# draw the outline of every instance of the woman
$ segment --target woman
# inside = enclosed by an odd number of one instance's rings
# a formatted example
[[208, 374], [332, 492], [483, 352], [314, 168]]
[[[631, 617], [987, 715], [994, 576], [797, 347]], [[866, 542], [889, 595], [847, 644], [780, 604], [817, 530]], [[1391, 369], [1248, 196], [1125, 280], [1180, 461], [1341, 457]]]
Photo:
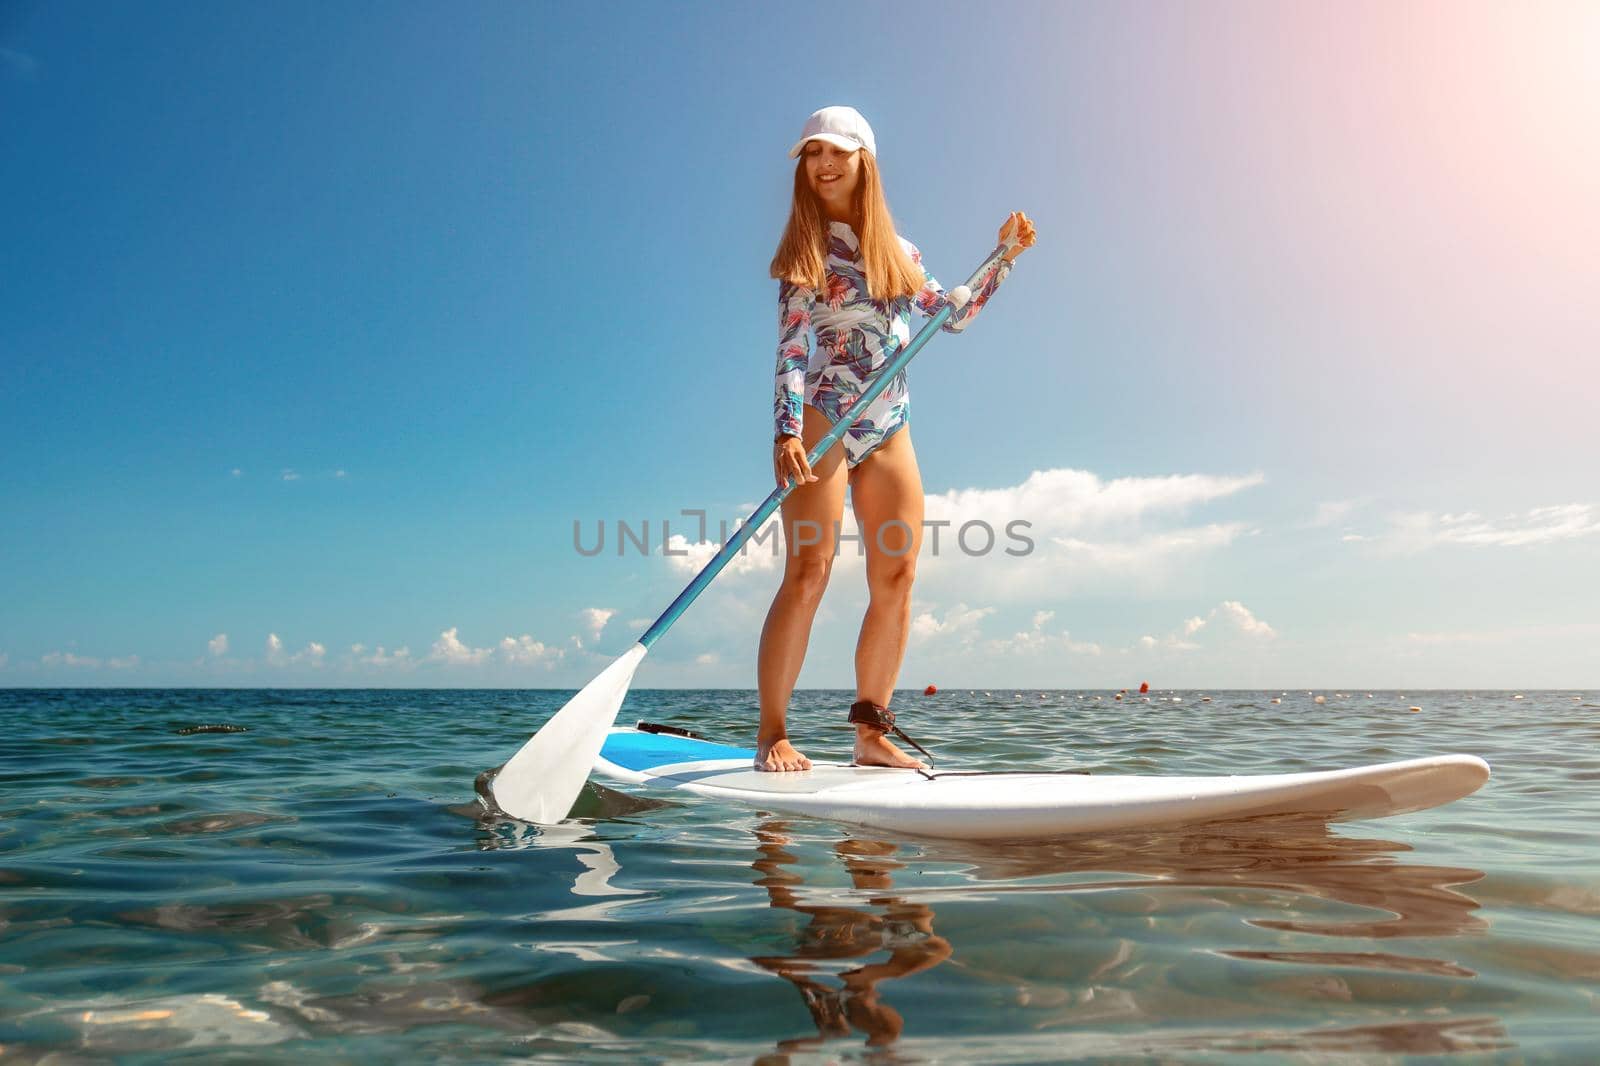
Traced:
[[[943, 289], [922, 269], [917, 248], [897, 235], [881, 187], [871, 126], [851, 107], [827, 107], [812, 114], [790, 156], [798, 156], [790, 219], [770, 269], [779, 286], [780, 320], [775, 407], [774, 473], [778, 483], [798, 483], [783, 505], [786, 569], [763, 628], [758, 663], [760, 714], [756, 768], [774, 771], [808, 770], [811, 762], [791, 745], [784, 730], [787, 706], [804, 658], [813, 619], [830, 574], [847, 484], [865, 551], [870, 598], [855, 654], [857, 697], [847, 720], [856, 726], [855, 763], [908, 768], [924, 766], [886, 739], [894, 719], [888, 708], [906, 645], [910, 619], [910, 595], [921, 538], [924, 498], [907, 422], [907, 392], [903, 373], [878, 397], [842, 441], [811, 467], [805, 459], [811, 448], [846, 413], [874, 375], [910, 340], [911, 309], [932, 317], [945, 304]], [[971, 301], [943, 327], [958, 333], [1009, 273], [1012, 258], [1034, 243], [1033, 225], [1021, 212], [1012, 214], [1000, 231], [1017, 242], [1005, 258], [975, 287]]]

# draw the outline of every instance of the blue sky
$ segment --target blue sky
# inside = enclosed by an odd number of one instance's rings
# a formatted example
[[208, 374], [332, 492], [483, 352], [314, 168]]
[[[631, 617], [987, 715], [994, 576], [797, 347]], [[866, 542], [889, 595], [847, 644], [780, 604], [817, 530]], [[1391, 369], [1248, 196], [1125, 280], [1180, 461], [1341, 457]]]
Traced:
[[[11, 4], [0, 10], [0, 211], [0, 684], [580, 685], [635, 638], [692, 575], [660, 551], [660, 523], [691, 507], [733, 521], [769, 490], [774, 287], [765, 272], [787, 208], [790, 143], [814, 107], [851, 102], [873, 121], [895, 218], [948, 285], [977, 265], [1010, 209], [1034, 216], [1041, 240], [968, 333], [934, 342], [911, 370], [915, 438], [932, 513], [960, 521], [1031, 521], [1038, 550], [1021, 560], [947, 552], [923, 562], [906, 686], [1600, 686], [1600, 429], [1600, 310], [1600, 12], [1590, 3], [1009, 5], [819, 5], [801, 26], [767, 5]], [[769, 558], [727, 572], [652, 652], [639, 686], [752, 686], [754, 640], [777, 576]], [[846, 688], [865, 583], [846, 559], [823, 608], [802, 685]], [[655, 553], [581, 557], [572, 523], [650, 522]]]

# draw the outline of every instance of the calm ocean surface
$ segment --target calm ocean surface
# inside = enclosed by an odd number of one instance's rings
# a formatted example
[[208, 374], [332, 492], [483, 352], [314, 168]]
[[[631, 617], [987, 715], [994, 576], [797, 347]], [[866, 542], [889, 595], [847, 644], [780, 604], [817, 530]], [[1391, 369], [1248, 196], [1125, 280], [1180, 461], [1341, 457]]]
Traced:
[[[1372, 1061], [1405, 1055], [1515, 1062], [1595, 1062], [1600, 1050], [1600, 693], [1326, 691], [1322, 706], [1303, 693], [1159, 692], [1150, 703], [1073, 692], [955, 691], [897, 698], [903, 724], [948, 764], [1190, 774], [1298, 771], [1458, 751], [1488, 758], [1495, 775], [1480, 793], [1439, 810], [1360, 824], [1219, 827], [994, 846], [932, 841], [698, 801], [673, 804], [589, 786], [571, 823], [544, 829], [486, 815], [473, 787], [571, 694], [551, 691], [0, 691], [0, 1056], [7, 1061], [478, 1061], [497, 1058], [745, 1062], [1137, 1060]], [[670, 721], [731, 742], [753, 737], [752, 693], [634, 690], [620, 719]], [[811, 756], [847, 758], [846, 693], [802, 692], [791, 715], [791, 732]], [[184, 726], [243, 725], [247, 733], [178, 735]]]

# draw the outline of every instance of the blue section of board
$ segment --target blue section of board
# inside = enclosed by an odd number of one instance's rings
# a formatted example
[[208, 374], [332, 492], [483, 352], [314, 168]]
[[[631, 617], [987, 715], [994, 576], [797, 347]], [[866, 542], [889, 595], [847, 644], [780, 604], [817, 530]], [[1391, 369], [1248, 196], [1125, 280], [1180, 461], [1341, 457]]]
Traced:
[[665, 765], [692, 761], [722, 759], [744, 759], [753, 762], [756, 751], [702, 740], [670, 735], [639, 732], [610, 733], [604, 743], [600, 755], [615, 765], [631, 770], [642, 771]]

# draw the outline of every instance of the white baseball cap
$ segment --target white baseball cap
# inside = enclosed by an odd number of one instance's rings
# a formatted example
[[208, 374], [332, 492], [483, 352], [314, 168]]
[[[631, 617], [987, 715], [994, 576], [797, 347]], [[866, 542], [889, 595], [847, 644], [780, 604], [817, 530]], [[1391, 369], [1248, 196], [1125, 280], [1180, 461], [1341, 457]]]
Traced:
[[791, 158], [798, 156], [810, 140], [821, 140], [849, 151], [864, 149], [875, 156], [875, 139], [871, 128], [866, 119], [853, 107], [837, 105], [823, 108], [813, 113], [804, 126], [801, 138], [788, 153]]

